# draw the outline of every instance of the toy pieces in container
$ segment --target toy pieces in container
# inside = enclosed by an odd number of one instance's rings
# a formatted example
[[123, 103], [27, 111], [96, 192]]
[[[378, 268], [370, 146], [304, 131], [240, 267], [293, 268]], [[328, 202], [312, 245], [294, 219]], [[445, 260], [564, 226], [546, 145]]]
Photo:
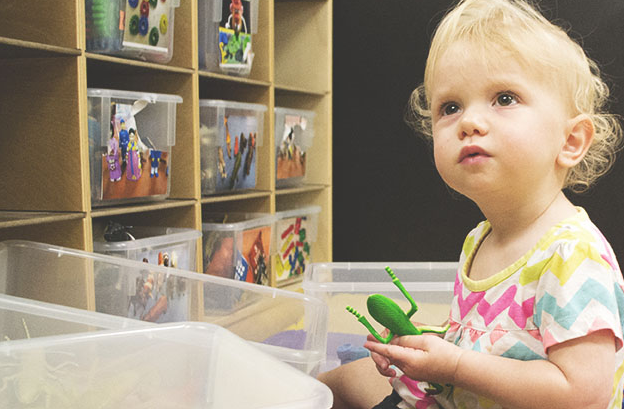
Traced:
[[203, 249], [204, 273], [242, 281], [265, 285], [269, 285], [269, 264], [271, 248], [273, 216], [267, 214], [241, 213], [233, 213], [231, 214], [219, 214], [205, 215], [206, 223], [203, 224]]
[[254, 57], [252, 42], [252, 36], [257, 32], [258, 12], [258, 0], [198, 0], [198, 45], [199, 67], [210, 71], [240, 76], [246, 76], [250, 74]]
[[102, 200], [111, 200], [125, 198], [166, 195], [168, 187], [168, 153], [155, 148], [147, 134], [143, 139], [139, 136], [139, 132], [134, 115], [136, 110], [135, 105], [112, 103], [111, 108], [110, 135], [108, 145], [102, 157]]
[[242, 245], [235, 243], [237, 233], [223, 232], [214, 232], [204, 233], [204, 273], [263, 285], [269, 284], [267, 265], [269, 247], [270, 227], [247, 230], [241, 233], [243, 237], [243, 249], [237, 249]]
[[251, 189], [256, 187], [258, 173], [257, 168], [259, 148], [262, 144], [262, 133], [264, 129], [264, 114], [267, 109], [265, 105], [221, 100], [200, 100], [200, 122], [201, 190], [203, 195]]
[[277, 219], [275, 226], [276, 232], [276, 252], [275, 256], [276, 276], [276, 280], [278, 283], [294, 277], [301, 277], [311, 260], [312, 245], [316, 241], [316, 237], [318, 220], [318, 214], [321, 210], [319, 206], [310, 206], [304, 208], [280, 212], [276, 213]]
[[130, 232], [133, 226], [125, 226], [119, 223], [110, 220], [105, 228], [104, 233], [104, 239], [108, 242], [117, 242], [124, 241], [135, 240], [134, 236]]
[[219, 25], [218, 45], [220, 52], [220, 57], [219, 66], [222, 71], [236, 73], [245, 73], [250, 71], [254, 55], [252, 51], [251, 22], [250, 16], [251, 8], [250, 1], [240, 0], [223, 0], [222, 19]]
[[[233, 115], [229, 116], [224, 116], [223, 123], [225, 135], [225, 141], [224, 146], [217, 146], [218, 158], [217, 167], [218, 169], [216, 187], [217, 191], [253, 188], [256, 183], [256, 162], [254, 159], [257, 141], [257, 133], [251, 130], [257, 130], [258, 126], [254, 121], [253, 117]], [[247, 130], [247, 136], [244, 134]]]
[[170, 62], [173, 52], [173, 27], [174, 9], [179, 6], [179, 0], [85, 0], [86, 28], [86, 39], [87, 51], [105, 54], [117, 55], [163, 63]]
[[276, 185], [278, 188], [283, 187], [288, 187], [301, 184], [305, 181], [306, 175], [306, 163], [308, 159], [307, 153], [313, 142], [314, 132], [313, 121], [314, 123], [315, 112], [311, 111], [276, 107], [274, 110], [275, 114], [275, 135], [276, 157]]

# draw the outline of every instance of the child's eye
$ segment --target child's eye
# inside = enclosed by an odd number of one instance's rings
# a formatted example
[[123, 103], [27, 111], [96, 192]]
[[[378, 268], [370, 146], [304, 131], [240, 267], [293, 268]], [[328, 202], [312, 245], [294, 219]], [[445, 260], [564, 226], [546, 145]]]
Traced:
[[440, 111], [442, 116], [452, 115], [460, 111], [460, 106], [455, 103], [446, 103], [441, 107]]
[[518, 102], [517, 97], [513, 94], [508, 92], [504, 92], [504, 93], [499, 94], [496, 99], [496, 103], [501, 106], [507, 106], [512, 105]]

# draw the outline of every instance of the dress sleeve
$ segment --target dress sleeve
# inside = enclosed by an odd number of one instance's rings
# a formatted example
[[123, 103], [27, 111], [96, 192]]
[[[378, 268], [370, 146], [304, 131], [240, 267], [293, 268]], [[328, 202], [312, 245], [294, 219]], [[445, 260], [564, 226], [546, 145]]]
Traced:
[[614, 333], [618, 350], [623, 344], [624, 288], [620, 271], [618, 267], [609, 263], [608, 255], [604, 254], [592, 243], [580, 240], [560, 243], [545, 267], [537, 285], [534, 314], [534, 321], [542, 336], [545, 352], [552, 346], [566, 341], [584, 336], [599, 330], [607, 329]]

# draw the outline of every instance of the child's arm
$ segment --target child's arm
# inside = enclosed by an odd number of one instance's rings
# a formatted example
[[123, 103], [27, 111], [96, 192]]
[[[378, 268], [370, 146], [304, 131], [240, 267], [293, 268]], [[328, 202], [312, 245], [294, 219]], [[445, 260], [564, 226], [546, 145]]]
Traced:
[[387, 366], [395, 365], [411, 378], [430, 382], [450, 383], [491, 399], [507, 408], [528, 408], [545, 407], [554, 409], [575, 407], [604, 409], [609, 402], [613, 386], [615, 354], [615, 342], [613, 333], [608, 330], [603, 330], [553, 346], [548, 351], [548, 360], [523, 361], [462, 349], [435, 336], [426, 335], [399, 337], [387, 345], [369, 341], [364, 345], [378, 356], [374, 358], [379, 370], [393, 371]]

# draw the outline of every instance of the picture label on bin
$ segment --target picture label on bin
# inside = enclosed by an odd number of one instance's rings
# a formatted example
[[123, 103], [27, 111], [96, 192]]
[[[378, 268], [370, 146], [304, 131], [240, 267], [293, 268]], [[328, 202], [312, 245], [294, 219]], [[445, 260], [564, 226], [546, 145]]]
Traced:
[[253, 58], [252, 47], [252, 39], [251, 35], [252, 31], [250, 14], [251, 6], [249, 1], [245, 0], [223, 0], [222, 7], [222, 19], [219, 26], [218, 44], [220, 52], [220, 57], [219, 66], [225, 69], [237, 67], [245, 68], [250, 70]]
[[270, 250], [271, 226], [248, 229], [241, 232], [228, 232], [220, 231], [204, 232], [204, 272], [208, 274], [265, 285], [269, 284], [268, 269]]
[[167, 194], [169, 172], [168, 165], [168, 152], [157, 149], [151, 141], [149, 135], [141, 134], [137, 126], [133, 110], [133, 105], [118, 103], [112, 103], [111, 108], [110, 137], [106, 151], [102, 156], [102, 200], [161, 195]]

